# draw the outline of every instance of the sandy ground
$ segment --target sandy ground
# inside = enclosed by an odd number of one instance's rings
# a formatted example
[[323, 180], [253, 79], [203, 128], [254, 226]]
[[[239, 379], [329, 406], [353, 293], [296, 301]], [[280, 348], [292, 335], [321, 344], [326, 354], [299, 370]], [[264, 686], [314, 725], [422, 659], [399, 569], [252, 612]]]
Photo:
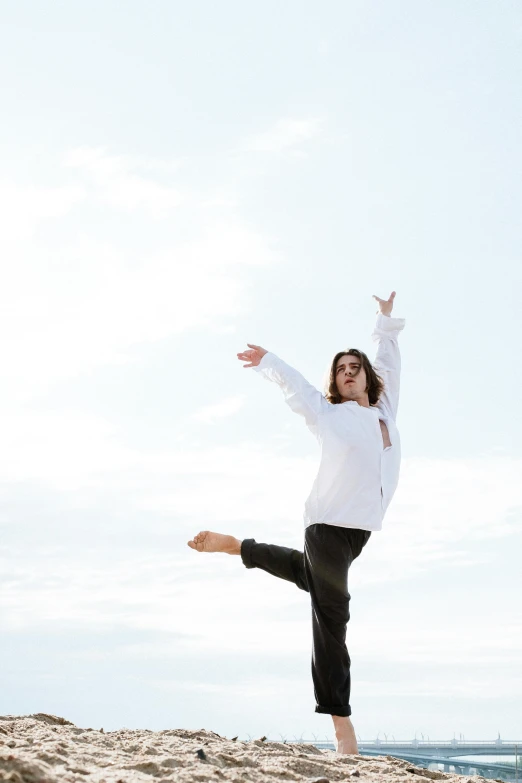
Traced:
[[333, 781], [346, 781], [351, 778], [368, 781], [411, 781], [444, 780], [462, 783], [484, 781], [482, 776], [471, 777], [426, 770], [390, 756], [375, 758], [341, 755], [306, 744], [288, 744], [259, 739], [248, 742], [228, 739], [210, 731], [177, 729], [160, 731], [123, 729], [109, 732], [78, 727], [63, 718], [40, 713], [29, 716], [0, 716], [0, 780], [12, 783], [53, 783], [57, 781], [86, 781], [100, 783], [151, 783], [195, 781], [304, 781], [318, 783]]

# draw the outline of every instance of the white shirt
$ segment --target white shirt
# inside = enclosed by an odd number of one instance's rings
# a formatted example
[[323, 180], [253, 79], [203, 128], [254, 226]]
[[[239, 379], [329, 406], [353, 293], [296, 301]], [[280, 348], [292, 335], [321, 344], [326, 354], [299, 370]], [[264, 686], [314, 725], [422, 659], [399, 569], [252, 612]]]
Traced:
[[[273, 353], [267, 352], [255, 368], [267, 380], [277, 383], [283, 391], [286, 402], [293, 411], [303, 416], [308, 427], [320, 444], [321, 454], [319, 469], [310, 494], [305, 503], [304, 519], [305, 527], [317, 523], [374, 531], [381, 530], [384, 516], [398, 484], [401, 456], [400, 437], [395, 423], [399, 398], [401, 360], [397, 336], [405, 325], [405, 319], [393, 318], [379, 313], [371, 337], [378, 344], [373, 367], [384, 382], [385, 388], [377, 404], [367, 408], [354, 401], [332, 404], [298, 372]], [[391, 446], [384, 448], [379, 418], [387, 425]]]

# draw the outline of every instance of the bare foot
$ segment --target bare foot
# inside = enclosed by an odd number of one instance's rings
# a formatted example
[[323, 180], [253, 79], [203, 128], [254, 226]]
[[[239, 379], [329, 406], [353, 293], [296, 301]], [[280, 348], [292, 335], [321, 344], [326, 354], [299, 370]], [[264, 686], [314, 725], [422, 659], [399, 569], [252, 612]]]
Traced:
[[358, 755], [358, 750], [354, 727], [349, 716], [347, 717], [337, 716], [331, 715], [334, 723], [337, 749], [337, 753], [341, 754]]
[[240, 554], [241, 550], [241, 541], [232, 536], [217, 533], [209, 531], [202, 531], [195, 536], [193, 540], [187, 542], [189, 547], [200, 552], [224, 552], [230, 554]]

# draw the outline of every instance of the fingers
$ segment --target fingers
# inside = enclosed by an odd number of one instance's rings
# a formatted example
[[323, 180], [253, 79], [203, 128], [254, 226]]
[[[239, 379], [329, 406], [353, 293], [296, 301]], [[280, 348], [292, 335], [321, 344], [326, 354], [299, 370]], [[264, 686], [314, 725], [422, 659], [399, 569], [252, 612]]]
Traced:
[[[241, 353], [237, 353], [237, 357], [239, 360], [249, 362], [249, 364], [243, 366], [249, 368], [250, 367], [254, 366], [253, 359], [256, 353], [256, 350], [249, 350]], [[248, 342], [247, 345], [251, 345]]]
[[268, 352], [259, 345], [247, 343], [251, 350], [247, 350], [236, 354], [239, 360], [250, 362], [251, 363], [243, 367], [253, 367], [258, 365], [262, 357]]
[[390, 302], [392, 302], [396, 295], [396, 293], [397, 292], [393, 291], [390, 296], [388, 300], [384, 300], [379, 297], [375, 295], [373, 295], [373, 298], [377, 300], [379, 303], [383, 303], [387, 301]]
[[250, 362], [250, 364], [243, 365], [244, 368], [252, 367], [253, 365], [252, 361], [252, 357], [244, 354], [245, 353], [241, 354], [237, 353], [237, 358], [242, 361]]

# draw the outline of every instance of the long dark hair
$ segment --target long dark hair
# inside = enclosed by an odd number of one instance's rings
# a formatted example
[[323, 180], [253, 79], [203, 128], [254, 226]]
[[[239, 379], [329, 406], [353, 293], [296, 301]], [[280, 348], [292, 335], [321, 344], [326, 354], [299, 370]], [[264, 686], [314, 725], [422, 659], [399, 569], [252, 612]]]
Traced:
[[[384, 389], [384, 383], [381, 377], [377, 375], [365, 353], [357, 349], [349, 349], [347, 350], [338, 352], [334, 357], [331, 364], [328, 379], [325, 385], [325, 397], [327, 401], [333, 404], [339, 404], [343, 402], [336, 385], [336, 369], [339, 358], [345, 355], [350, 355], [358, 358], [362, 367], [366, 372], [368, 398], [370, 405], [375, 405], [378, 401]], [[359, 368], [356, 374], [360, 372]]]

